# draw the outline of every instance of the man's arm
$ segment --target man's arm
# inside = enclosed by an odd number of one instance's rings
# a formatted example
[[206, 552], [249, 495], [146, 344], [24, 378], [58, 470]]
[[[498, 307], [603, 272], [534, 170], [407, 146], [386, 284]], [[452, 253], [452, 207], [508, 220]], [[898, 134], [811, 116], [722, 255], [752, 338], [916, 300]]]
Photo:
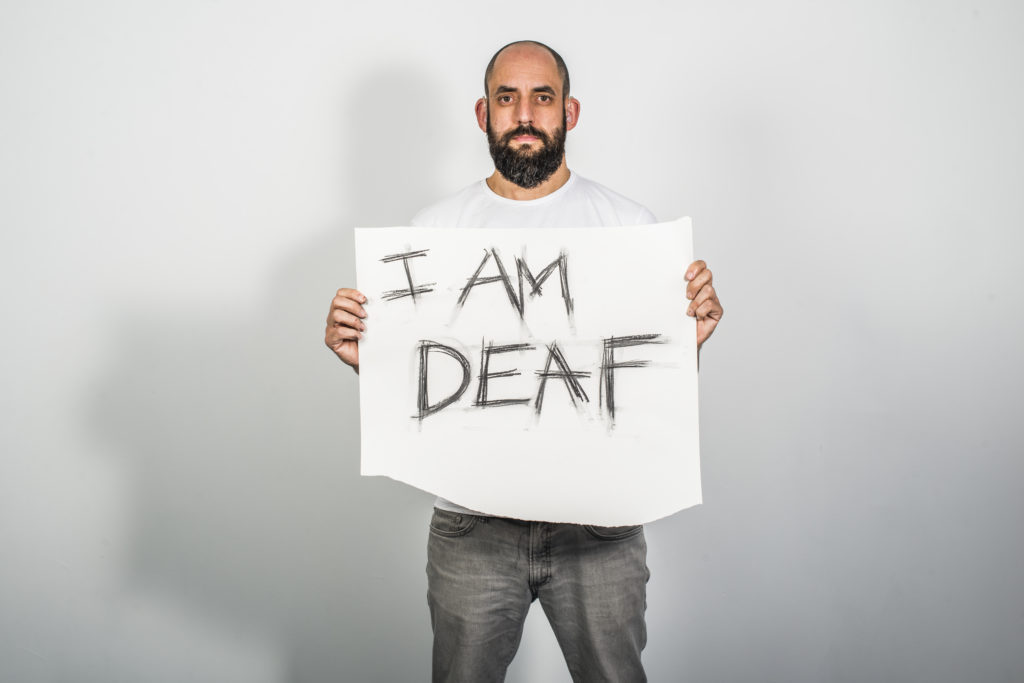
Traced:
[[343, 288], [338, 290], [336, 295], [332, 301], [327, 320], [325, 343], [343, 362], [350, 366], [358, 373], [359, 367], [358, 341], [361, 337], [361, 332], [366, 330], [366, 326], [362, 319], [366, 318], [367, 314], [362, 304], [366, 302], [366, 297], [356, 289]]
[[703, 260], [697, 260], [688, 267], [685, 278], [688, 282], [686, 293], [687, 298], [691, 300], [686, 314], [697, 319], [697, 338], [698, 352], [702, 345], [713, 333], [723, 314], [723, 309], [712, 284], [712, 273]]

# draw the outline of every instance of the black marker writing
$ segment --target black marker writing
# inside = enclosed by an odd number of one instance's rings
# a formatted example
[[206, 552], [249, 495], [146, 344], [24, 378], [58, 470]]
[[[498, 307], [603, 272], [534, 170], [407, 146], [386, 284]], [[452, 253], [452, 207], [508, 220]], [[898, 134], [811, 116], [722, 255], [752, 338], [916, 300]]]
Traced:
[[[420, 340], [419, 348], [418, 397], [417, 402], [418, 412], [417, 417], [421, 420], [427, 416], [444, 408], [458, 400], [469, 386], [471, 375], [470, 363], [464, 355], [452, 347], [428, 340]], [[460, 386], [454, 393], [432, 405], [429, 403], [427, 387], [429, 354], [432, 350], [449, 355], [461, 364], [463, 376]]]
[[[457, 306], [461, 308], [468, 297], [471, 288], [480, 285], [501, 281], [511, 304], [522, 316], [522, 303], [517, 297], [507, 273], [496, 250], [492, 248], [486, 251], [483, 259], [478, 267], [462, 290], [457, 301]], [[500, 275], [495, 276], [479, 277], [487, 262], [493, 257]]]
[[[523, 405], [533, 403], [534, 414], [539, 415], [542, 410], [548, 379], [557, 379], [562, 381], [575, 408], [591, 401], [579, 380], [591, 377], [592, 372], [572, 370], [556, 340], [546, 346], [547, 352], [543, 368], [535, 373], [539, 380], [535, 398], [506, 398], [494, 399], [489, 396], [490, 382], [495, 379], [518, 376], [522, 374], [517, 368], [495, 371], [491, 370], [492, 356], [504, 353], [530, 351], [539, 347], [529, 343], [516, 343], [499, 345], [483, 340], [481, 347], [479, 382], [473, 406], [480, 407]], [[468, 357], [453, 347], [430, 340], [420, 340], [418, 348], [419, 357], [417, 415], [420, 420], [453, 404], [465, 394], [471, 381], [472, 369]], [[660, 334], [640, 334], [620, 337], [611, 337], [601, 340], [601, 360], [598, 387], [602, 412], [610, 425], [614, 425], [616, 408], [615, 395], [615, 372], [620, 369], [649, 367], [651, 360], [615, 360], [616, 349], [642, 345], [667, 343], [669, 339]], [[428, 396], [429, 359], [432, 352], [442, 353], [454, 359], [462, 368], [461, 386], [448, 396], [432, 404]]]
[[[562, 379], [568, 391], [573, 405], [577, 406], [577, 399], [589, 403], [589, 398], [576, 378], [585, 378], [590, 376], [590, 372], [571, 370], [556, 342], [552, 342], [547, 348], [549, 352], [543, 370], [535, 373], [540, 377], [540, 381], [534, 405], [535, 412], [539, 415], [541, 411], [547, 380], [551, 378]], [[553, 359], [560, 370], [552, 372], [550, 369]]]
[[[565, 305], [567, 316], [572, 320], [573, 308], [573, 300], [570, 293], [568, 279], [568, 262], [565, 250], [534, 277], [524, 259], [515, 257], [518, 283], [518, 295], [496, 248], [492, 248], [485, 251], [482, 261], [460, 292], [457, 302], [459, 308], [463, 307], [473, 287], [498, 282], [502, 283], [509, 301], [520, 317], [523, 317], [527, 295], [531, 297], [542, 294], [541, 287], [557, 267], [558, 270], [562, 297]], [[499, 275], [480, 276], [486, 265], [493, 258]], [[529, 292], [524, 286], [529, 283]]]
[[517, 376], [521, 374], [517, 369], [494, 372], [490, 372], [489, 368], [491, 355], [494, 354], [514, 351], [533, 350], [534, 346], [524, 343], [496, 346], [488, 342], [482, 349], [478, 392], [474, 405], [482, 407], [489, 406], [500, 406], [526, 404], [530, 402], [530, 398], [514, 399], [503, 399], [491, 400], [487, 398], [489, 380], [495, 378]]
[[648, 344], [656, 344], [665, 343], [660, 334], [642, 334], [622, 337], [611, 337], [603, 340], [603, 356], [599, 384], [601, 403], [606, 409], [609, 418], [614, 422], [615, 412], [614, 389], [614, 370], [622, 368], [636, 368], [648, 366], [649, 360], [637, 360], [616, 362], [614, 358], [614, 351], [618, 348]]
[[525, 307], [524, 276], [530, 285], [530, 297], [541, 294], [541, 286], [557, 266], [559, 271], [561, 291], [568, 317], [572, 320], [573, 306], [573, 301], [569, 291], [568, 276], [568, 265], [567, 254], [563, 249], [557, 259], [546, 266], [535, 278], [529, 269], [524, 259], [516, 258], [516, 263], [518, 275], [520, 311], [521, 316]]
[[415, 303], [417, 294], [433, 291], [433, 287], [436, 283], [432, 282], [419, 286], [414, 285], [408, 259], [420, 257], [424, 257], [429, 250], [425, 250], [413, 251], [385, 256], [379, 260], [384, 263], [401, 260], [403, 264], [408, 284], [407, 288], [394, 290], [388, 290], [382, 293], [383, 300], [389, 301], [409, 296]]

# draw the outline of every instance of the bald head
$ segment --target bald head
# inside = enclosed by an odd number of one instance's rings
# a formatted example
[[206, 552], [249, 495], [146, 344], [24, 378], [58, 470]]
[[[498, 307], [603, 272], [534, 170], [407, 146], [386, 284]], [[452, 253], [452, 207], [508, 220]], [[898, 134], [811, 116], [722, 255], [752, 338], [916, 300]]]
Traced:
[[562, 80], [562, 97], [569, 97], [570, 83], [569, 74], [564, 61], [558, 53], [547, 45], [536, 41], [525, 40], [510, 43], [502, 47], [493, 55], [486, 68], [484, 84], [485, 88], [485, 97], [489, 96], [490, 80], [500, 56], [507, 51], [511, 49], [515, 51], [540, 49], [545, 52], [551, 57]]

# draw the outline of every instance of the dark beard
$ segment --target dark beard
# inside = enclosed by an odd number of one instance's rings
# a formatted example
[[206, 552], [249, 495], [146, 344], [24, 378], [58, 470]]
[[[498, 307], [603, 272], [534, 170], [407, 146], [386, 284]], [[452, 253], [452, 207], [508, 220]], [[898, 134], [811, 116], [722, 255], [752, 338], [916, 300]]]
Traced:
[[[531, 189], [548, 180], [561, 164], [564, 155], [566, 131], [564, 125], [557, 128], [551, 136], [530, 125], [522, 125], [507, 132], [498, 139], [495, 134], [488, 118], [487, 131], [490, 152], [496, 168], [501, 175], [511, 182], [525, 189]], [[537, 151], [512, 148], [511, 139], [519, 135], [531, 135], [537, 137], [543, 144]]]

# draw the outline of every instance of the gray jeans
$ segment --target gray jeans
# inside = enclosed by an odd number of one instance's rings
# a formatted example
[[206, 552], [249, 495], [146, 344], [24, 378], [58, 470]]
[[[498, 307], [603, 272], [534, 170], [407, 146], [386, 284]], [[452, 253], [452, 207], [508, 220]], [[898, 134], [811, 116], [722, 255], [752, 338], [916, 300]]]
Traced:
[[434, 508], [428, 543], [428, 599], [433, 629], [433, 682], [491, 683], [503, 681], [520, 642], [525, 619], [532, 600], [539, 599], [563, 653], [574, 682], [591, 683], [601, 681], [632, 683], [646, 681], [640, 654], [646, 643], [646, 545], [642, 527], [601, 527], [533, 522], [460, 514]]

